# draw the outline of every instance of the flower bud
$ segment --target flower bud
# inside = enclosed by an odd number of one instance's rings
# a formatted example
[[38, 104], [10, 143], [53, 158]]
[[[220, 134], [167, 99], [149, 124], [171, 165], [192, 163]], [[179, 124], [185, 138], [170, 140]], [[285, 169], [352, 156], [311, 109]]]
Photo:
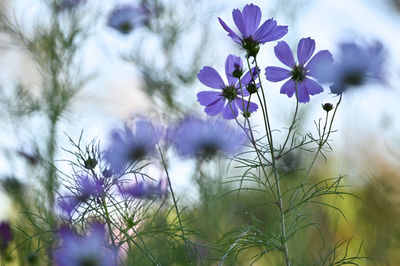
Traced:
[[246, 86], [247, 91], [251, 94], [256, 93], [258, 89], [256, 85], [252, 82], [250, 83]]
[[331, 111], [333, 109], [333, 105], [330, 103], [326, 103], [322, 105], [323, 110], [325, 110], [327, 112]]
[[97, 164], [97, 160], [93, 158], [89, 157], [86, 161], [85, 159], [84, 166], [87, 169], [93, 169], [95, 168]]
[[252, 115], [251, 114], [250, 112], [243, 112], [242, 116], [243, 114], [243, 117], [248, 118]]
[[232, 72], [232, 76], [236, 78], [240, 78], [243, 74], [243, 70], [241, 66], [238, 64], [234, 64], [234, 66], [235, 70]]

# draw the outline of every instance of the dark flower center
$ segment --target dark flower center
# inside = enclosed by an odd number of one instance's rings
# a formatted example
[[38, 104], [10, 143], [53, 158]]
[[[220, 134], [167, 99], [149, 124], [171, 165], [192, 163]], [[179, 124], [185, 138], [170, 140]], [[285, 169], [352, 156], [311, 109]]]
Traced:
[[295, 81], [301, 82], [305, 79], [306, 75], [306, 72], [303, 66], [299, 65], [295, 65], [291, 72], [292, 76], [292, 79]]
[[78, 263], [79, 266], [96, 266], [100, 265], [99, 260], [96, 258], [92, 256], [87, 256], [80, 258], [80, 259]]
[[254, 57], [258, 54], [260, 47], [259, 48], [259, 43], [256, 41], [251, 37], [247, 38], [242, 40], [242, 48], [246, 50], [248, 54], [248, 56], [252, 56]]
[[123, 34], [127, 34], [133, 29], [132, 24], [128, 21], [124, 21], [126, 22], [121, 23], [118, 28], [120, 32], [125, 33]]
[[347, 73], [346, 73], [344, 78], [343, 83], [348, 85], [355, 86], [361, 85], [364, 81], [363, 73], [359, 71], [351, 71]]
[[223, 89], [222, 96], [230, 101], [234, 100], [237, 96], [237, 89], [233, 86], [228, 86]]
[[147, 152], [147, 150], [145, 146], [143, 145], [137, 145], [137, 146], [133, 148], [130, 152], [129, 157], [132, 161], [136, 161], [142, 159], [146, 156]]
[[214, 144], [216, 143], [205, 143], [200, 147], [202, 148], [198, 151], [198, 155], [202, 156], [204, 158], [209, 159], [213, 157], [217, 154], [219, 149], [218, 149], [217, 145]]

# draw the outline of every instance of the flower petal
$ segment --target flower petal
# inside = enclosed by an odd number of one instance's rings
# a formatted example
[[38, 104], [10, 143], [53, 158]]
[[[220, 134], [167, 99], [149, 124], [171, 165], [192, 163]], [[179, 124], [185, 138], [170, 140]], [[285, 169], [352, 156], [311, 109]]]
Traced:
[[314, 95], [323, 92], [323, 87], [313, 80], [308, 78], [306, 78], [303, 82], [304, 87], [305, 87], [310, 95]]
[[264, 38], [268, 37], [268, 35], [277, 25], [277, 23], [272, 17], [264, 22], [256, 32], [254, 36], [253, 36], [255, 40], [261, 42], [260, 40], [264, 39]]
[[300, 65], [304, 65], [311, 57], [314, 52], [315, 48], [315, 41], [309, 37], [307, 38], [302, 38], [299, 42], [297, 50], [297, 57]]
[[232, 40], [239, 44], [241, 44], [241, 41], [238, 35], [226, 25], [226, 23], [220, 18], [218, 18], [219, 21], [222, 27], [228, 32], [228, 36], [232, 38]]
[[232, 74], [235, 69], [235, 64], [238, 64], [242, 69], [243, 65], [241, 58], [233, 55], [229, 55], [226, 60], [225, 66], [226, 78], [227, 76], [229, 86], [231, 86], [235, 85], [238, 80], [238, 78], [233, 77]]
[[276, 26], [270, 33], [260, 40], [260, 43], [264, 44], [264, 43], [278, 40], [279, 39], [280, 39], [287, 34], [288, 30], [288, 26]]
[[[243, 85], [242, 83], [242, 91], [239, 86], [239, 88], [237, 88], [237, 95], [240, 96], [246, 97], [250, 95], [250, 94], [247, 90]], [[243, 91], [243, 96], [242, 94]]]
[[234, 9], [232, 12], [233, 19], [235, 23], [235, 24], [239, 30], [242, 35], [246, 38], [249, 37], [246, 34], [246, 29], [243, 18], [241, 11], [238, 9]]
[[295, 92], [295, 82], [291, 79], [289, 79], [289, 80], [285, 82], [281, 88], [280, 92], [281, 94], [285, 94], [289, 97], [292, 97]]
[[228, 101], [223, 110], [223, 117], [226, 119], [233, 119], [238, 116], [238, 109], [235, 103], [231, 102]]
[[293, 54], [288, 44], [284, 41], [281, 41], [274, 47], [274, 51], [277, 58], [284, 64], [292, 68], [295, 66], [295, 62], [294, 59]]
[[310, 101], [309, 93], [306, 87], [304, 82], [300, 82], [298, 85], [297, 92], [298, 97], [298, 101], [301, 103], [305, 103]]
[[221, 98], [221, 92], [211, 91], [202, 91], [197, 94], [197, 100], [201, 105], [206, 106], [211, 104], [215, 102]]
[[258, 105], [252, 102], [250, 102], [241, 98], [242, 97], [237, 97], [235, 100], [237, 106], [242, 112], [243, 110], [243, 101], [244, 103], [245, 110], [247, 110], [249, 112], [253, 112], [257, 110], [258, 109]]
[[246, 74], [242, 77], [241, 82], [242, 82], [242, 86], [246, 86], [251, 82], [253, 81], [252, 77], [252, 75], [255, 81], [258, 77], [259, 72], [260, 74], [260, 69], [256, 69], [254, 66], [252, 69], [252, 73], [249, 72], [251, 71], [246, 72]]
[[319, 80], [324, 81], [328, 81], [330, 78], [332, 72], [333, 58], [331, 53], [327, 50], [322, 50], [315, 54], [307, 64], [305, 69], [309, 70], [308, 75], [316, 78]]
[[251, 5], [246, 5], [243, 10], [242, 15], [244, 22], [247, 37], [252, 36], [253, 36], [257, 29], [260, 23], [261, 17], [261, 11], [259, 7], [253, 4], [249, 4]]
[[226, 100], [224, 100], [226, 99], [222, 97], [213, 103], [207, 106], [206, 107], [204, 110], [208, 115], [213, 116], [219, 114], [222, 110], [224, 106]]
[[272, 66], [270, 67], [266, 67], [265, 71], [266, 79], [270, 81], [275, 82], [281, 81], [290, 77], [291, 76], [291, 72], [289, 70], [278, 67], [274, 67]]
[[203, 67], [199, 72], [197, 76], [200, 82], [201, 82], [205, 85], [212, 88], [219, 89], [223, 88], [225, 86], [224, 82], [219, 74], [214, 68], [206, 66], [207, 67]]

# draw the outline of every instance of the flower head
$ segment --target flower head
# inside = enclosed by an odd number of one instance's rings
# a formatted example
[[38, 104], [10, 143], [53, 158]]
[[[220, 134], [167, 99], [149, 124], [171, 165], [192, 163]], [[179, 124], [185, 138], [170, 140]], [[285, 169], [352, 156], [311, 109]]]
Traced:
[[[239, 82], [238, 73], [242, 72], [242, 61], [239, 56], [229, 55], [226, 60], [225, 70], [228, 83], [226, 84], [215, 69], [207, 66], [202, 68], [198, 74], [198, 79], [205, 85], [218, 91], [203, 91], [198, 93], [197, 96], [198, 102], [205, 107], [205, 111], [208, 115], [215, 116], [222, 112], [224, 119], [232, 119], [238, 116], [238, 108], [242, 111], [248, 113], [256, 111], [258, 107], [256, 104], [243, 99], [242, 96], [246, 97], [250, 95], [246, 88], [250, 84], [252, 84], [252, 76], [256, 79], [259, 71], [254, 68], [252, 69], [252, 73], [248, 72], [241, 78], [241, 82]], [[243, 86], [241, 91], [240, 84]]]
[[146, 198], [161, 197], [167, 194], [167, 180], [165, 179], [161, 179], [156, 186], [154, 182], [150, 183], [146, 182], [135, 182], [134, 184], [130, 184], [128, 185], [122, 184], [119, 186], [119, 190], [122, 195], [125, 196], [142, 199], [142, 198]]
[[383, 66], [386, 58], [383, 46], [380, 42], [376, 42], [369, 46], [362, 47], [354, 43], [342, 43], [340, 46], [340, 56], [333, 67], [325, 69], [325, 78], [335, 84], [330, 87], [332, 93], [340, 94], [349, 88], [363, 85], [365, 82], [373, 80], [376, 81], [383, 81]]
[[99, 224], [93, 224], [90, 229], [86, 237], [78, 235], [67, 229], [62, 229], [60, 233], [61, 245], [55, 252], [54, 257], [58, 266], [80, 266], [84, 265], [99, 266], [116, 266], [116, 253], [109, 246], [106, 241], [106, 233], [103, 225]]
[[242, 12], [238, 9], [234, 9], [232, 13], [233, 19], [240, 32], [240, 35], [236, 34], [233, 30], [229, 28], [221, 18], [218, 18], [221, 25], [228, 33], [232, 40], [239, 44], [247, 51], [250, 56], [255, 56], [258, 52], [259, 48], [259, 44], [262, 44], [280, 39], [288, 32], [288, 26], [278, 26], [276, 21], [272, 18], [267, 20], [259, 27], [261, 19], [261, 11], [259, 7], [253, 4], [244, 6]]
[[223, 120], [218, 119], [205, 121], [196, 117], [188, 116], [179, 122], [170, 132], [170, 140], [174, 145], [179, 155], [185, 157], [211, 157], [221, 153], [231, 154], [239, 149], [246, 141], [246, 137], [243, 131], [234, 129], [228, 125], [228, 123]]
[[96, 198], [101, 196], [104, 192], [103, 180], [91, 177], [86, 174], [82, 174], [77, 176], [76, 185], [77, 191], [79, 195], [80, 200], [84, 201], [90, 197], [94, 197]]
[[87, 1], [85, 0], [62, 0], [60, 4], [60, 10], [70, 10], [75, 7]]
[[[265, 74], [268, 81], [277, 82], [288, 79], [281, 88], [280, 93], [283, 94], [287, 94], [290, 98], [296, 93], [299, 102], [304, 103], [309, 102], [310, 96], [323, 92], [323, 87], [310, 77], [315, 78], [318, 80], [322, 77], [319, 74], [319, 66], [323, 64], [326, 65], [332, 64], [333, 58], [330, 52], [326, 50], [319, 51], [312, 58], [315, 48], [315, 41], [310, 38], [304, 38], [299, 41], [297, 52], [297, 57], [298, 61], [296, 64], [292, 53], [287, 43], [283, 41], [281, 41], [275, 46], [274, 51], [277, 58], [284, 64], [290, 68], [289, 70], [279, 67], [267, 67]], [[297, 94], [296, 91], [296, 83], [297, 85]]]
[[5, 250], [8, 246], [12, 239], [12, 233], [10, 225], [6, 222], [1, 222], [0, 225], [0, 253]]
[[140, 160], [154, 153], [156, 145], [161, 136], [161, 129], [145, 119], [140, 119], [135, 124], [135, 131], [133, 131], [125, 125], [124, 130], [113, 130], [111, 134], [111, 145], [105, 152], [104, 157], [112, 171], [118, 173], [122, 173], [126, 166], [133, 162]]
[[65, 214], [69, 219], [73, 214], [80, 202], [80, 200], [74, 195], [63, 195], [65, 196], [60, 196], [57, 200], [57, 206], [61, 211], [64, 215]]
[[108, 21], [108, 26], [109, 26], [124, 34], [128, 34], [136, 27], [144, 25], [147, 21], [149, 17], [149, 10], [143, 5], [137, 7], [129, 4], [118, 6], [114, 8], [109, 16]]

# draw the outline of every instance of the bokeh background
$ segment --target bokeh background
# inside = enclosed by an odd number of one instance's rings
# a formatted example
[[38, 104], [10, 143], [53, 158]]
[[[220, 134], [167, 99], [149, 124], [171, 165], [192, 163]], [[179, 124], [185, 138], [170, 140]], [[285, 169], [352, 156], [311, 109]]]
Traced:
[[[310, 262], [325, 245], [351, 239], [350, 252], [357, 252], [361, 245], [361, 255], [371, 257], [364, 265], [398, 265], [400, 257], [400, 122], [397, 116], [400, 111], [400, 91], [398, 87], [400, 73], [398, 45], [400, 41], [400, 2], [395, 0], [271, 0], [253, 2], [261, 7], [264, 20], [272, 16], [282, 25], [289, 25], [289, 32], [284, 38], [294, 49], [300, 38], [311, 37], [316, 40], [316, 50], [328, 49], [335, 55], [339, 43], [343, 41], [370, 42], [378, 39], [384, 44], [387, 53], [386, 80], [384, 84], [371, 84], [345, 94], [334, 127], [337, 131], [332, 136], [332, 152], [326, 154], [327, 161], [320, 158], [312, 174], [313, 180], [342, 175], [349, 191], [358, 197], [337, 198], [332, 203], [343, 209], [346, 220], [340, 213], [321, 207], [311, 207], [325, 237], [322, 241], [319, 231], [311, 229], [289, 243], [299, 261]], [[196, 94], [205, 87], [195, 78], [198, 71], [205, 64], [222, 71], [227, 54], [244, 55], [219, 24], [217, 17], [222, 18], [232, 26], [231, 9], [243, 7], [249, 1], [169, 0], [153, 1], [164, 7], [150, 16], [151, 26], [146, 25], [135, 28], [129, 35], [123, 35], [107, 26], [108, 15], [115, 6], [130, 1], [103, 1], [87, 0], [78, 11], [80, 21], [88, 30], [88, 37], [79, 44], [76, 59], [76, 76], [88, 78], [61, 119], [57, 129], [58, 148], [55, 156], [59, 160], [71, 158], [62, 148], [71, 148], [67, 135], [76, 140], [83, 131], [83, 139], [87, 141], [97, 137], [106, 146], [110, 129], [137, 115], [149, 115], [166, 124], [184, 113], [202, 113], [202, 107], [196, 102]], [[30, 175], [39, 171], [21, 156], [21, 151], [31, 154], [43, 150], [43, 129], [48, 125], [40, 112], [19, 112], [27, 109], [31, 99], [38, 99], [36, 104], [40, 105], [41, 73], [31, 56], [7, 33], [0, 31], [0, 178], [17, 177], [27, 183], [32, 182]], [[227, 170], [227, 161], [222, 159], [208, 164], [205, 171], [210, 178], [211, 197], [206, 201], [210, 208], [217, 211], [208, 213], [195, 223], [206, 235], [205, 239], [218, 241], [228, 229], [247, 221], [251, 212], [257, 217], [269, 217], [269, 208], [253, 207], [266, 200], [255, 194], [241, 192], [241, 199], [236, 195], [220, 198], [231, 188], [223, 185], [229, 175], [235, 175], [235, 170]], [[195, 162], [175, 157], [170, 163], [172, 181], [183, 206], [188, 206], [188, 217], [197, 215], [205, 204], [192, 178], [195, 170]], [[42, 2], [35, 0], [2, 0], [1, 4], [3, 12], [13, 19], [27, 36], [34, 35], [39, 24], [45, 27], [50, 21]], [[279, 94], [279, 84], [265, 82], [273, 127], [281, 129], [290, 122], [295, 100]], [[301, 104], [302, 130], [315, 132], [314, 122], [323, 116], [322, 103], [329, 102], [335, 103], [337, 99], [327, 91], [312, 97], [310, 104]], [[14, 219], [16, 209], [7, 193], [0, 191], [0, 219]], [[273, 53], [273, 42], [262, 46], [259, 62], [260, 66], [280, 65]], [[299, 154], [287, 164], [301, 166], [307, 164], [311, 158], [304, 154]], [[247, 255], [241, 256], [237, 265], [244, 265], [255, 250], [249, 250]], [[277, 261], [272, 257], [260, 261], [258, 265], [273, 265]], [[58, 161], [58, 168], [68, 171], [68, 165]], [[152, 174], [161, 175], [162, 170], [149, 168]], [[213, 253], [205, 249], [204, 254]]]

